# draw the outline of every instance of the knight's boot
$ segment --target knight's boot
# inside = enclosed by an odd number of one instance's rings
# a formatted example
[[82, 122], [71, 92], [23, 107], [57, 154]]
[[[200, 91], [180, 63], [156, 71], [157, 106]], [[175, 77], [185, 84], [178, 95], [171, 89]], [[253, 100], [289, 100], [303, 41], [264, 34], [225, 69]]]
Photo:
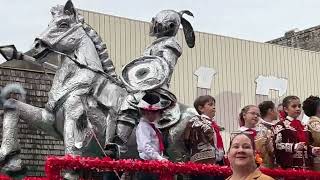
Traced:
[[19, 178], [18, 179], [23, 177], [27, 171], [27, 169], [22, 163], [22, 161], [18, 154], [17, 154], [13, 156], [8, 161], [2, 168], [3, 172], [8, 175], [15, 178]]
[[128, 149], [128, 144], [127, 144], [134, 128], [134, 125], [130, 124], [132, 123], [122, 122], [118, 122], [117, 127], [117, 134], [114, 141], [115, 143], [115, 144], [119, 145], [119, 148], [120, 154], [124, 154], [127, 153]]
[[113, 140], [113, 143], [115, 144], [110, 144], [109, 147], [118, 151], [116, 152], [119, 156], [122, 155], [126, 154], [128, 150], [128, 148], [127, 144], [134, 128], [138, 118], [138, 112], [134, 110], [128, 110], [126, 111], [122, 111], [119, 116], [117, 121], [116, 128], [116, 134]]
[[5, 164], [14, 156], [20, 153], [20, 148], [18, 140], [18, 128], [19, 114], [17, 110], [12, 108], [7, 108], [4, 113], [3, 124], [3, 136], [0, 151], [0, 164]]

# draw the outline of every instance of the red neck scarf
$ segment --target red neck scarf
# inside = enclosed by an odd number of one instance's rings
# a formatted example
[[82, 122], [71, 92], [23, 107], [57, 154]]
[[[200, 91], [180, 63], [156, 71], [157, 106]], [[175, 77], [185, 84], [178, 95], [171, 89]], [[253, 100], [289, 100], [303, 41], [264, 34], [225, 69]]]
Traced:
[[257, 131], [255, 129], [249, 128], [245, 131], [253, 132], [252, 133], [251, 135], [254, 140], [257, 134]]
[[220, 149], [224, 149], [222, 137], [220, 133], [220, 129], [216, 122], [212, 119], [212, 121], [211, 125], [214, 130], [216, 134], [217, 140], [217, 147], [215, 148]]
[[304, 129], [304, 125], [302, 125], [301, 121], [297, 119], [295, 119], [291, 121], [290, 126], [294, 128], [297, 132], [297, 138], [299, 142], [307, 142], [306, 132], [305, 134]]
[[159, 149], [161, 153], [163, 152], [165, 148], [164, 147], [164, 142], [163, 137], [159, 129], [157, 129], [153, 123], [149, 123], [150, 125], [156, 133], [156, 135], [159, 141]]
[[281, 121], [285, 120], [287, 115], [286, 115], [285, 111], [280, 111], [279, 114], [279, 118]]

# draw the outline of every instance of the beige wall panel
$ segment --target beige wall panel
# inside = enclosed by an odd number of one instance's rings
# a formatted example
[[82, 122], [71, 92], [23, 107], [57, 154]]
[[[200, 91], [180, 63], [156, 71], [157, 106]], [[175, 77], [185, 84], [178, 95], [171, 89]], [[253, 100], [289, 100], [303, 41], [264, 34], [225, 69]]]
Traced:
[[[228, 37], [205, 33], [196, 32], [196, 44], [194, 49], [188, 48], [184, 40], [184, 36], [181, 29], [177, 36], [179, 42], [183, 49], [183, 53], [178, 62], [172, 78], [171, 89], [178, 97], [179, 101], [192, 106], [193, 102], [197, 95], [197, 78], [194, 74], [195, 70], [202, 66], [215, 69], [217, 73], [213, 78], [211, 90], [208, 92], [216, 98], [217, 113], [216, 120], [227, 129], [223, 134], [225, 142], [227, 144], [230, 132], [238, 128], [238, 113], [243, 106], [250, 104], [257, 104], [265, 100], [272, 100], [278, 104], [286, 95], [298, 95], [302, 100], [311, 94], [320, 95], [320, 90], [318, 87], [320, 80], [317, 73], [320, 66], [320, 54], [318, 53], [275, 45], [237, 39]], [[118, 73], [120, 72], [122, 66], [134, 59], [141, 56], [145, 48], [154, 40], [148, 36], [150, 23], [94, 13], [86, 11], [81, 11], [86, 21], [96, 29], [106, 43]], [[268, 96], [255, 95], [256, 85], [255, 80], [259, 75], [270, 76], [274, 76], [288, 79], [288, 89], [286, 94], [280, 98], [277, 91], [271, 90]], [[206, 93], [207, 91], [202, 91], [202, 93]]]

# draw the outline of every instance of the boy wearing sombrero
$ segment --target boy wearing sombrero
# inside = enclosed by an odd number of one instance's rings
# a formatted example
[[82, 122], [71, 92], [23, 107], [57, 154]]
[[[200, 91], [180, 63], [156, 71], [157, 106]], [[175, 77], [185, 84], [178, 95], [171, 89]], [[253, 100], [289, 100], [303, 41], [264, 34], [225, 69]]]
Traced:
[[[136, 134], [137, 148], [139, 153], [139, 157], [144, 160], [155, 160], [168, 161], [163, 155], [164, 149], [164, 143], [162, 135], [159, 129], [154, 125], [161, 117], [163, 110], [169, 106], [171, 102], [167, 100], [163, 100], [158, 94], [154, 93], [146, 93], [140, 101], [137, 106], [139, 110], [141, 117], [138, 125], [136, 130]], [[157, 175], [146, 173], [138, 173], [138, 180], [145, 179], [151, 180], [154, 179], [158, 179]]]
[[141, 118], [136, 130], [136, 138], [139, 155], [140, 158], [144, 160], [166, 160], [163, 155], [164, 148], [164, 144], [162, 135], [159, 129], [154, 125], [161, 117], [162, 111], [170, 105], [170, 101], [164, 100], [158, 94], [154, 93], [146, 93], [141, 100], [137, 106], [141, 115]]

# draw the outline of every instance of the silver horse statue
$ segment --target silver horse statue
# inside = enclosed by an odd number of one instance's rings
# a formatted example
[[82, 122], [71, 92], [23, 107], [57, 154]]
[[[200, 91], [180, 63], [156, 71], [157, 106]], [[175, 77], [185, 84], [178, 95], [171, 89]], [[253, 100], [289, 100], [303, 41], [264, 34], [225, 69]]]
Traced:
[[9, 174], [14, 174], [22, 170], [21, 159], [19, 158], [20, 148], [18, 138], [18, 123], [20, 119], [35, 128], [43, 131], [48, 134], [63, 140], [65, 147], [65, 154], [69, 155], [92, 156], [100, 157], [105, 155], [103, 150], [108, 123], [112, 119], [117, 119], [117, 112], [122, 101], [121, 97], [126, 96], [127, 92], [123, 87], [121, 81], [117, 79], [114, 66], [108, 55], [106, 47], [99, 35], [87, 24], [74, 8], [73, 3], [69, 0], [64, 6], [59, 5], [51, 9], [51, 13], [53, 18], [48, 27], [41, 35], [36, 38], [33, 49], [28, 52], [31, 56], [20, 53], [10, 46], [1, 48], [1, 52], [7, 59], [36, 60], [36, 62], [43, 63], [49, 53], [54, 53], [59, 54], [60, 61], [53, 80], [52, 86], [48, 94], [48, 101], [44, 108], [35, 107], [18, 100], [21, 98], [12, 98], [11, 93], [22, 94], [21, 88], [3, 87], [1, 96], [3, 101], [4, 112], [3, 123], [3, 137], [0, 150], [0, 162], [4, 165], [2, 169]]
[[[154, 41], [146, 50], [143, 56], [133, 61], [124, 67], [119, 80], [116, 75], [114, 66], [100, 37], [83, 19], [76, 11], [71, 1], [70, 0], [63, 6], [59, 5], [50, 9], [53, 19], [46, 30], [35, 40], [33, 48], [25, 54], [17, 52], [15, 48], [11, 46], [0, 47], [0, 53], [8, 60], [14, 59], [32, 61], [39, 63], [45, 63], [49, 54], [58, 54], [59, 64], [56, 71], [51, 88], [48, 94], [48, 101], [44, 108], [35, 107], [23, 102], [23, 96], [12, 96], [12, 93], [26, 95], [19, 87], [6, 86], [2, 90], [1, 96], [5, 110], [3, 121], [3, 137], [0, 152], [0, 161], [3, 165], [2, 170], [10, 174], [22, 171], [23, 167], [19, 157], [20, 149], [18, 138], [18, 123], [20, 119], [32, 126], [64, 141], [66, 155], [95, 156], [100, 157], [106, 155], [104, 148], [113, 146], [128, 147], [129, 139], [136, 124], [139, 120], [139, 114], [136, 105], [145, 92], [150, 91], [157, 92], [164, 98], [172, 101], [171, 107], [164, 112], [163, 118], [159, 121], [158, 126], [165, 133], [169, 143], [167, 151], [173, 161], [183, 161], [187, 159], [188, 154], [185, 150], [181, 137], [188, 119], [196, 114], [194, 109], [177, 102], [175, 95], [168, 90], [171, 77], [174, 67], [183, 50], [175, 39], [180, 25], [182, 24], [186, 40], [189, 47], [194, 47], [195, 37], [192, 27], [188, 21], [181, 16], [185, 14], [192, 15], [189, 11], [178, 12], [170, 10], [161, 11], [153, 18], [150, 31], [151, 35], [157, 37]], [[64, 177], [68, 179], [75, 179], [76, 175], [71, 172]], [[128, 148], [127, 152], [136, 151], [136, 148]], [[156, 74], [151, 72], [161, 72]]]

